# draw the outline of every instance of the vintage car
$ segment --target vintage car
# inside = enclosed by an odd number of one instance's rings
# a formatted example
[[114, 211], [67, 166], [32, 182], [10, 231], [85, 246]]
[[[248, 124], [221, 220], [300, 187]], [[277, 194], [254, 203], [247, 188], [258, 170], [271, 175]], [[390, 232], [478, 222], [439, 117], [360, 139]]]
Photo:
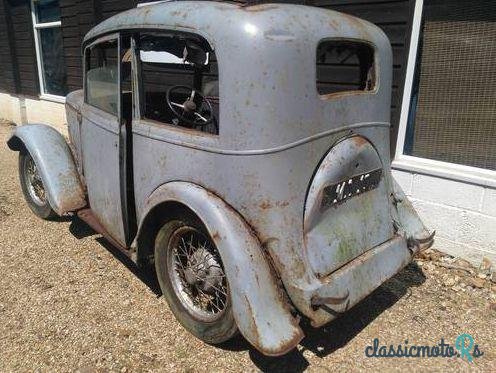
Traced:
[[155, 4], [125, 11], [95, 26], [83, 40], [84, 89], [70, 93], [66, 101], [69, 141], [48, 125], [36, 124], [17, 127], [8, 142], [9, 148], [19, 151], [20, 182], [29, 206], [40, 218], [75, 213], [142, 267], [154, 268], [169, 307], [184, 327], [206, 343], [220, 344], [240, 332], [252, 345], [266, 355], [281, 355], [293, 349], [304, 336], [299, 322], [303, 316], [315, 327], [324, 325], [352, 307], [411, 261], [413, 255], [434, 241], [390, 173], [390, 104], [392, 72], [392, 50], [386, 35], [376, 26], [351, 16], [307, 6], [272, 4], [249, 6], [215, 2], [187, 1]]

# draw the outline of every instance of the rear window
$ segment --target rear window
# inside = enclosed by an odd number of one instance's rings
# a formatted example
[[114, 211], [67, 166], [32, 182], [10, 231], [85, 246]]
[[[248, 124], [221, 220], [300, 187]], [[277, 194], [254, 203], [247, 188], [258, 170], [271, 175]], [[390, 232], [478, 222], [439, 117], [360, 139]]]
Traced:
[[376, 83], [376, 72], [374, 58], [374, 50], [372, 46], [363, 42], [339, 40], [326, 40], [320, 42], [317, 49], [317, 65], [316, 84], [319, 95], [324, 96], [331, 96], [343, 92], [374, 91]]

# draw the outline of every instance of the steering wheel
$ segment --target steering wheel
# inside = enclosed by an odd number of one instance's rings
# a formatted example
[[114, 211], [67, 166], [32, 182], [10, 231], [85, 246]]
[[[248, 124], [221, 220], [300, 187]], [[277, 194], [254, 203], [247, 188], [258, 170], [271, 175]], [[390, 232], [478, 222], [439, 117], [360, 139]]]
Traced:
[[[191, 87], [180, 85], [171, 86], [167, 91], [166, 96], [167, 103], [170, 109], [177, 118], [186, 123], [195, 126], [205, 126], [211, 123], [214, 119], [212, 105], [201, 93]], [[181, 93], [185, 96], [190, 96], [183, 103], [173, 102], [170, 97], [175, 93]]]

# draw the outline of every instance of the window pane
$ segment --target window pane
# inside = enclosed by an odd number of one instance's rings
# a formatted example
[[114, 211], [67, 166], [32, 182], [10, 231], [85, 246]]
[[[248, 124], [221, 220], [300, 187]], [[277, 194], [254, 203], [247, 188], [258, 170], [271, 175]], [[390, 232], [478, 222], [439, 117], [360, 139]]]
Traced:
[[109, 113], [117, 115], [118, 111], [118, 86], [119, 78], [118, 74], [117, 41], [113, 40], [107, 42], [103, 42], [92, 47], [86, 57], [87, 68], [86, 75], [86, 99], [87, 103], [103, 110]]
[[349, 91], [372, 91], [375, 87], [374, 50], [370, 45], [358, 42], [334, 40], [327, 40], [319, 43], [317, 50], [317, 90], [320, 95], [324, 95]]
[[415, 83], [412, 89], [412, 102], [404, 149], [405, 154], [447, 162], [496, 170], [496, 20], [496, 2], [485, 0], [463, 1], [450, 2], [437, 0], [424, 2], [424, 8], [422, 32], [420, 36]]
[[[144, 97], [144, 117], [167, 124], [189, 128], [213, 134], [218, 134], [219, 96], [217, 61], [214, 53], [203, 39], [195, 35], [185, 33], [163, 34], [150, 34], [141, 34], [139, 56], [141, 63], [141, 74]], [[199, 99], [195, 99], [196, 112], [205, 117], [214, 119], [206, 125], [190, 123], [195, 117], [193, 112], [186, 112], [179, 108], [179, 112], [190, 118], [179, 118], [170, 107], [167, 101], [167, 93], [170, 89], [170, 101], [181, 106], [190, 98], [191, 90], [202, 94], [207, 103]], [[209, 102], [211, 109], [207, 107]]]
[[59, 0], [34, 0], [35, 11], [37, 20], [37, 23], [42, 23], [60, 21], [60, 17]]
[[52, 27], [38, 30], [39, 34], [42, 63], [42, 70], [45, 92], [50, 94], [64, 96], [67, 94], [65, 63], [63, 52], [61, 32], [60, 27]]

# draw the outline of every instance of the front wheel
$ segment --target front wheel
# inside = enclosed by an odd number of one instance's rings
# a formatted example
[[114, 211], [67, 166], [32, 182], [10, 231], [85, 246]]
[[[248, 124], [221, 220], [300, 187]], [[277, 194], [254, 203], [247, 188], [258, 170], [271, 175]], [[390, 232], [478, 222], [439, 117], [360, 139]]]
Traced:
[[21, 187], [26, 201], [30, 209], [39, 217], [43, 219], [49, 219], [55, 217], [56, 213], [52, 209], [47, 198], [46, 191], [37, 167], [31, 155], [26, 151], [21, 151], [19, 154], [19, 174]]
[[164, 225], [158, 233], [155, 243], [155, 266], [159, 284], [172, 312], [181, 324], [191, 333], [200, 339], [208, 343], [217, 344], [227, 341], [237, 333], [237, 328], [233, 315], [228, 284], [220, 256], [215, 245], [210, 237], [198, 223], [191, 224], [177, 219]]

